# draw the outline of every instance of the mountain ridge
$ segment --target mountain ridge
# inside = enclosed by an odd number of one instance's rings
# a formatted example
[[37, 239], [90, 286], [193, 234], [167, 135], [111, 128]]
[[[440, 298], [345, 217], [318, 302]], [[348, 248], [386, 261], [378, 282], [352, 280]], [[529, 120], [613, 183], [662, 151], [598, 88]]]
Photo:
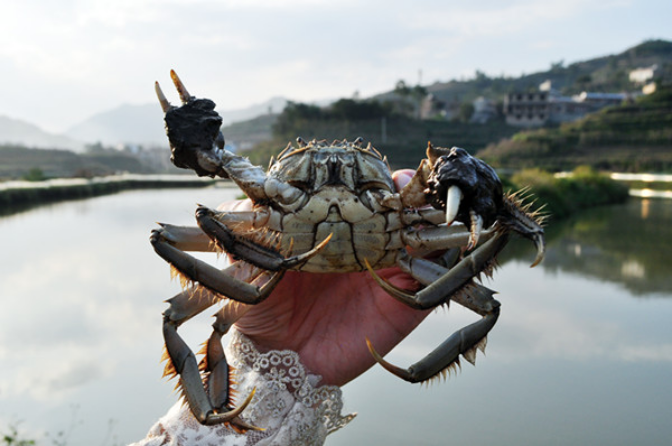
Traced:
[[85, 148], [85, 143], [65, 135], [57, 134], [45, 131], [36, 125], [27, 121], [3, 115], [0, 115], [0, 144], [17, 144], [29, 147], [52, 148], [58, 148], [70, 150], [76, 152], [83, 152]]

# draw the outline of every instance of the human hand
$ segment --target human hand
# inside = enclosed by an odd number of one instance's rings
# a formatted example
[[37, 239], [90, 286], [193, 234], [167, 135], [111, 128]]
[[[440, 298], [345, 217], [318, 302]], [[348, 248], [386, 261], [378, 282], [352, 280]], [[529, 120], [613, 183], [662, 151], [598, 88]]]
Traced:
[[[374, 365], [375, 361], [366, 344], [366, 338], [370, 339], [378, 352], [384, 355], [405, 338], [430, 312], [414, 310], [392, 298], [374, 280], [368, 272], [319, 274], [288, 271], [269, 297], [264, 301], [251, 307], [236, 323], [236, 328], [254, 342], [260, 351], [291, 349], [298, 353], [304, 366], [311, 372], [322, 376], [322, 383], [341, 386], [354, 379]], [[419, 287], [416, 281], [397, 267], [378, 271], [378, 274], [400, 288], [415, 289]], [[399, 190], [412, 178], [413, 170], [396, 171], [393, 178]], [[219, 208], [223, 210], [242, 210], [251, 205], [248, 201], [227, 203]]]

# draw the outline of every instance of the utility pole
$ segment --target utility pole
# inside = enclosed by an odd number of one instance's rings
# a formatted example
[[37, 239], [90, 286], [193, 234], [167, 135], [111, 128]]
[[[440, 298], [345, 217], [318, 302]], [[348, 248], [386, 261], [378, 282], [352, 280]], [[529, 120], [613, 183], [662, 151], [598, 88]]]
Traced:
[[381, 116], [381, 144], [385, 144], [387, 143], [387, 139], [386, 118], [384, 115], [382, 118]]

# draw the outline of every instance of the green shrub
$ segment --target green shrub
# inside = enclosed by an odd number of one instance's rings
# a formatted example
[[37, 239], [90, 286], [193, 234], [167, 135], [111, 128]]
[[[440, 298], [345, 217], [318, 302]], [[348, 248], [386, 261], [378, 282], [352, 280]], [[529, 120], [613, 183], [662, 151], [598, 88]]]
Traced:
[[545, 211], [555, 218], [562, 218], [587, 208], [601, 205], [624, 202], [628, 195], [628, 187], [611, 179], [607, 175], [597, 172], [589, 166], [579, 166], [573, 171], [571, 176], [563, 177], [556, 177], [548, 172], [536, 168], [532, 169], [525, 169], [513, 175], [510, 180], [513, 190], [524, 188], [528, 188], [531, 194], [539, 205], [544, 205]]

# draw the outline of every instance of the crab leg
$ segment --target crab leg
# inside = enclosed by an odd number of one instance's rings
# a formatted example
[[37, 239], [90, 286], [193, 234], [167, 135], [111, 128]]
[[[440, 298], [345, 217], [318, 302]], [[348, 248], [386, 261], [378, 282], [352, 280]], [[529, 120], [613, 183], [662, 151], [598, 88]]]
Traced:
[[454, 300], [481, 315], [482, 319], [457, 331], [432, 352], [420, 361], [405, 369], [400, 368], [389, 363], [382, 358], [367, 339], [367, 345], [374, 358], [387, 370], [405, 380], [412, 382], [422, 382], [435, 376], [455, 364], [459, 364], [459, 355], [474, 364], [476, 348], [484, 349], [487, 335], [494, 326], [499, 315], [500, 304], [492, 297], [494, 292], [473, 282], [473, 278], [482, 272], [487, 271], [496, 255], [507, 242], [508, 237], [504, 234], [493, 238], [481, 246], [450, 269], [443, 267], [428, 260], [412, 258], [406, 254], [401, 256], [398, 263], [401, 268], [412, 275], [418, 281], [428, 286], [416, 293], [410, 293], [394, 286], [381, 278], [366, 264], [375, 280], [391, 295], [405, 304], [418, 309], [426, 309], [435, 307], [450, 300]]
[[[254, 391], [235, 409], [229, 408], [231, 392], [229, 388], [231, 379], [230, 372], [221, 344], [221, 338], [229, 329], [246, 311], [243, 305], [230, 300], [217, 314], [213, 333], [206, 347], [206, 355], [200, 369], [193, 352], [177, 333], [177, 328], [183, 323], [208, 308], [221, 298], [204, 288], [186, 290], [168, 300], [170, 306], [164, 313], [163, 332], [168, 362], [165, 375], [179, 375], [179, 385], [190, 409], [200, 423], [208, 425], [223, 423], [230, 423], [241, 430], [259, 429], [243, 421], [238, 417], [251, 401]], [[237, 263], [225, 269], [222, 273], [242, 276], [255, 277], [256, 271], [242, 271]], [[205, 388], [200, 371], [201, 367], [207, 374]]]
[[[493, 311], [480, 320], [457, 331], [453, 334], [434, 350], [418, 362], [405, 369], [391, 364], [383, 359], [376, 351], [367, 338], [367, 345], [372, 355], [384, 368], [400, 378], [413, 383], [423, 382], [432, 378], [459, 363], [460, 354], [471, 363], [475, 364], [476, 349], [484, 350], [486, 342], [486, 336], [494, 326], [499, 316], [499, 306], [496, 306]], [[496, 300], [492, 300], [498, 304]]]
[[197, 282], [202, 286], [216, 293], [246, 304], [256, 304], [267, 298], [284, 274], [284, 271], [274, 273], [263, 286], [256, 286], [231, 276], [225, 274], [215, 267], [180, 250], [173, 246], [162, 236], [161, 232], [154, 230], [151, 235], [150, 240], [157, 254], [173, 266], [179, 273], [184, 275], [189, 280]]
[[311, 250], [300, 255], [285, 258], [280, 252], [271, 247], [262, 245], [235, 233], [215, 218], [215, 213], [206, 207], [200, 206], [196, 212], [197, 221], [202, 230], [210, 236], [221, 249], [258, 267], [271, 271], [283, 271], [302, 264], [321, 251], [330, 240], [331, 235]]
[[[367, 261], [366, 265], [373, 277], [383, 289], [396, 299], [416, 309], [429, 309], [446, 302], [458, 291], [471, 282], [473, 278], [490, 267], [496, 255], [506, 244], [508, 240], [507, 234], [502, 234], [489, 240], [459, 262], [454, 267], [443, 274], [420, 291], [413, 293], [401, 289], [380, 278]], [[403, 267], [403, 261], [399, 265]], [[410, 274], [414, 274], [411, 268]]]
[[[408, 246], [414, 249], [418, 249], [441, 250], [456, 247], [463, 247], [468, 244], [472, 239], [472, 234], [461, 224], [453, 225], [448, 227], [444, 226], [430, 227], [418, 230], [409, 230], [401, 233], [401, 239], [404, 246]], [[479, 236], [479, 240], [483, 241], [488, 240], [495, 234], [495, 229], [492, 227], [484, 231], [480, 231]]]
[[160, 228], [156, 230], [164, 238], [174, 246], [180, 250], [189, 251], [210, 252], [215, 251], [215, 248], [207, 235], [199, 227], [180, 226], [169, 224], [159, 223]]

